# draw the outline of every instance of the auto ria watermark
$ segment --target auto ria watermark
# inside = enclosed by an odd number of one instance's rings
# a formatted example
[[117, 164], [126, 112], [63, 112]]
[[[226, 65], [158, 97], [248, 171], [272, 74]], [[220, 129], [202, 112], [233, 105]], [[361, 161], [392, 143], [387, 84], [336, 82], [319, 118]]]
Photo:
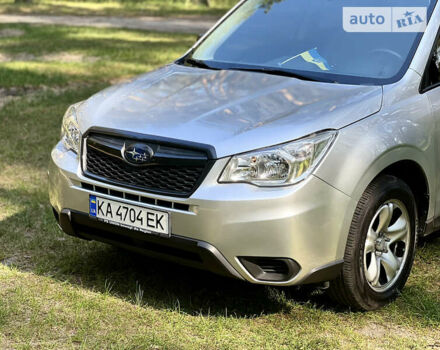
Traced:
[[427, 7], [343, 7], [343, 27], [346, 32], [424, 32], [427, 24]]

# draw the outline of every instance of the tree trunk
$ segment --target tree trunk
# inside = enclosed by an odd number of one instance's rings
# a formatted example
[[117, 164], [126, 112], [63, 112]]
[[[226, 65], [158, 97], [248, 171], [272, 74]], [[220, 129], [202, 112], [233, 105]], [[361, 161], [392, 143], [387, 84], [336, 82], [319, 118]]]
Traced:
[[199, 1], [195, 1], [201, 4], [207, 6], [205, 7], [209, 7], [209, 0], [197, 0]]

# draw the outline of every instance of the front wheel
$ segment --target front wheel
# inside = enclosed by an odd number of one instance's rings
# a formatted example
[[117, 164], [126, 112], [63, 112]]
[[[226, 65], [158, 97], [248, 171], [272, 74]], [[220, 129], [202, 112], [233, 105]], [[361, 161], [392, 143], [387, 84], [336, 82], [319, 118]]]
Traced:
[[409, 276], [414, 259], [416, 243], [416, 208], [413, 194], [407, 184], [394, 176], [385, 175], [378, 178], [370, 184], [362, 196], [357, 206], [350, 229], [344, 259], [343, 269], [339, 277], [330, 284], [329, 295], [338, 302], [359, 310], [373, 310], [381, 307], [395, 298], [402, 290]]

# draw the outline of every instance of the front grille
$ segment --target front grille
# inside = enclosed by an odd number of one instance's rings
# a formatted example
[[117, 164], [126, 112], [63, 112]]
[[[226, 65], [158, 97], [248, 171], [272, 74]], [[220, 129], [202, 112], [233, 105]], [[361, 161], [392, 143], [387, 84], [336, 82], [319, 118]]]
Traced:
[[129, 164], [122, 158], [122, 150], [125, 145], [141, 141], [137, 140], [103, 135], [90, 135], [85, 142], [85, 149], [86, 155], [83, 159], [84, 174], [89, 177], [130, 188], [144, 190], [148, 192], [185, 197], [189, 197], [202, 181], [210, 167], [210, 162], [206, 153], [201, 150], [195, 150], [146, 141], [142, 141], [156, 151], [150, 163], [142, 167]]
[[203, 168], [180, 167], [168, 166], [155, 166], [144, 168], [138, 168], [124, 164], [123, 161], [91, 148], [87, 151], [87, 172], [125, 185], [131, 187], [135, 187], [187, 194], [191, 192], [203, 172]]

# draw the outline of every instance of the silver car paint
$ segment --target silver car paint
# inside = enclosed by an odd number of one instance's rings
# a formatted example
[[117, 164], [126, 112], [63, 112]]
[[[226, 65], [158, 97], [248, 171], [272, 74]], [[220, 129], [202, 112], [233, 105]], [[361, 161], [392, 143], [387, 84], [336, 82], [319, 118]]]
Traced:
[[[217, 180], [228, 159], [224, 158], [217, 161], [205, 180], [194, 194], [187, 199], [157, 196], [124, 189], [124, 192], [189, 204], [193, 212], [183, 212], [167, 208], [171, 215], [172, 234], [206, 242], [218, 249], [234, 269], [244, 278], [251, 282], [262, 283], [253, 279], [238, 261], [237, 256], [256, 256], [295, 257], [303, 269], [292, 281], [278, 282], [264, 282], [264, 284], [287, 285], [300, 283], [313, 271], [325, 265], [341, 261], [343, 255], [339, 245], [340, 233], [346, 231], [348, 223], [341, 219], [341, 209], [355, 206], [350, 197], [335, 189], [313, 175], [298, 185], [281, 188], [261, 188], [244, 184], [218, 184]], [[100, 183], [83, 177], [75, 154], [67, 151], [60, 142], [52, 152], [52, 161], [49, 169], [50, 177], [50, 201], [58, 212], [67, 208], [71, 210], [88, 213], [90, 192], [81, 188], [80, 182], [86, 182], [111, 189], [122, 190], [118, 187]], [[103, 194], [93, 193], [101, 197], [112, 198]], [[140, 203], [122, 200], [130, 204], [138, 205]]]
[[182, 66], [173, 64], [123, 85], [100, 93], [88, 100], [82, 107], [82, 113], [88, 117], [80, 119], [83, 131], [95, 126], [130, 131], [214, 145], [218, 158], [293, 140], [324, 129], [338, 129], [379, 111], [382, 101], [382, 88], [375, 86], [330, 85], [325, 83], [309, 82], [278, 76], [236, 71], [214, 71]]
[[[83, 132], [94, 126], [139, 132], [211, 144], [215, 146], [219, 159], [199, 189], [188, 199], [170, 198], [191, 205], [193, 212], [186, 213], [170, 210], [174, 234], [206, 241], [216, 247], [241, 276], [254, 283], [261, 283], [252, 278], [235, 257], [242, 255], [255, 256], [280, 256], [291, 257], [300, 263], [302, 270], [293, 280], [275, 284], [291, 285], [300, 283], [313, 271], [322, 266], [340, 261], [343, 257], [349, 226], [358, 199], [372, 179], [386, 167], [400, 160], [412, 160], [421, 166], [428, 180], [430, 197], [428, 220], [438, 216], [438, 157], [439, 147], [440, 87], [424, 94], [419, 93], [421, 78], [440, 23], [440, 7], [438, 4], [407, 74], [397, 83], [381, 87], [353, 86], [315, 83], [254, 73], [210, 71], [171, 65], [140, 77], [129, 83], [107, 89], [88, 100], [80, 112], [79, 124]], [[292, 140], [325, 129], [339, 129], [338, 136], [329, 152], [311, 177], [297, 185], [279, 188], [263, 188], [242, 184], [218, 184], [217, 179], [228, 160], [227, 156]], [[104, 185], [82, 176], [77, 156], [66, 150], [60, 142], [53, 150], [50, 168], [50, 196], [52, 205], [58, 210], [65, 208], [88, 212], [88, 192], [78, 187], [80, 181]], [[123, 190], [129, 193], [137, 191]]]
[[[329, 155], [327, 160], [317, 170], [315, 174], [350, 196], [357, 201], [373, 178], [387, 167], [396, 162], [403, 160], [411, 160], [417, 163], [424, 170], [429, 187], [430, 201], [427, 221], [431, 221], [435, 217], [440, 216], [440, 194], [438, 190], [440, 183], [440, 178], [436, 175], [440, 169], [438, 156], [440, 139], [439, 125], [440, 111], [440, 89], [437, 88], [422, 94], [419, 90], [424, 72], [440, 26], [440, 5], [437, 4], [408, 71], [402, 79], [397, 83], [384, 86], [384, 102], [381, 111], [372, 117], [343, 129], [339, 132], [338, 139]], [[335, 168], [332, 164], [339, 164]]]
[[[375, 176], [388, 166], [400, 160], [412, 160], [419, 164], [424, 170], [428, 180], [430, 189], [435, 190], [436, 175], [435, 122], [431, 112], [429, 102], [425, 94], [419, 94], [420, 75], [410, 70], [402, 80], [394, 86], [395, 89], [386, 88], [384, 95], [384, 105], [380, 113], [340, 130], [337, 140], [327, 158], [316, 171], [316, 175], [355, 199], [359, 199], [365, 189]], [[431, 197], [429, 217], [434, 216], [434, 197]]]

